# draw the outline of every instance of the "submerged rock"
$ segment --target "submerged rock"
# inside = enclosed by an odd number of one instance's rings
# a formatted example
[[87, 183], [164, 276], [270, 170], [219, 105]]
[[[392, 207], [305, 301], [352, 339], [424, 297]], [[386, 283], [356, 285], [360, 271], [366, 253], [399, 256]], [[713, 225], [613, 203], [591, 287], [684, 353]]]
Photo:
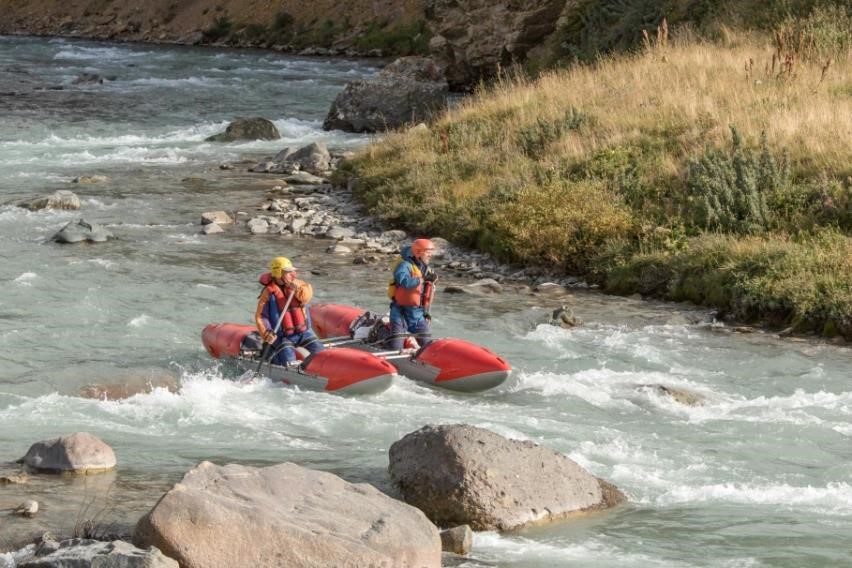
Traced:
[[540, 524], [564, 518], [575, 513], [605, 509], [623, 502], [626, 498], [617, 488], [591, 474], [567, 457], [552, 450], [527, 441], [510, 440], [488, 430], [467, 425], [425, 426], [391, 445], [389, 471], [392, 480], [399, 488], [405, 501], [421, 509], [434, 522], [440, 526], [467, 524], [476, 530], [510, 530], [532, 524]]
[[102, 225], [87, 222], [82, 219], [75, 222], [70, 222], [63, 227], [60, 231], [53, 235], [52, 240], [59, 243], [70, 244], [87, 241], [96, 243], [105, 242], [115, 236]]
[[113, 469], [116, 464], [116, 458], [112, 448], [98, 438], [87, 432], [78, 432], [70, 435], [33, 444], [25, 455], [20, 461], [28, 467], [35, 470], [56, 473], [69, 472], [77, 474], [88, 474], [101, 472]]
[[659, 384], [643, 384], [636, 387], [641, 390], [654, 392], [656, 394], [669, 397], [679, 403], [688, 406], [698, 406], [703, 405], [706, 401], [706, 396], [687, 389]]
[[385, 566], [436, 567], [441, 566], [441, 545], [438, 531], [420, 511], [384, 495], [369, 484], [351, 484], [330, 473], [315, 471], [290, 463], [261, 468], [232, 464], [221, 466], [203, 461], [169, 491], [137, 525], [133, 541], [138, 546], [155, 546], [184, 566], [201, 567], [246, 566]]
[[230, 123], [224, 132], [209, 137], [204, 141], [211, 142], [229, 142], [243, 140], [275, 140], [280, 138], [280, 134], [276, 126], [270, 121], [264, 118], [258, 117], [251, 118], [240, 118]]
[[94, 184], [109, 181], [109, 177], [102, 175], [92, 175], [90, 176], [79, 176], [73, 179], [71, 183], [84, 184]]
[[67, 190], [58, 190], [49, 195], [29, 198], [15, 203], [18, 207], [26, 208], [33, 211], [44, 209], [77, 210], [82, 206], [79, 197], [74, 193]]
[[576, 316], [571, 308], [565, 305], [563, 305], [553, 311], [549, 322], [550, 324], [568, 329], [581, 325], [582, 325], [582, 320]]
[[35, 516], [38, 512], [39, 508], [39, 503], [34, 500], [27, 500], [13, 510], [13, 513], [17, 515], [31, 518]]

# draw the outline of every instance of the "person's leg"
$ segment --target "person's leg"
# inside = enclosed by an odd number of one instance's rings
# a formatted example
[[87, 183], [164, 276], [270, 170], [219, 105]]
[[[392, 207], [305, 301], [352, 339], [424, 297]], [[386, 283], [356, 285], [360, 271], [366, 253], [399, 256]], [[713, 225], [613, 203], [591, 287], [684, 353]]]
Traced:
[[390, 335], [385, 343], [388, 349], [393, 350], [400, 350], [403, 348], [404, 338], [407, 332], [407, 326], [402, 309], [392, 303], [390, 311]]
[[415, 338], [420, 346], [423, 347], [432, 342], [431, 328], [431, 324], [429, 320], [424, 317], [417, 321], [410, 333], [415, 333]]
[[326, 348], [323, 344], [315, 335], [312, 331], [309, 330], [302, 333], [299, 341], [297, 344], [298, 347], [303, 347], [313, 354], [324, 350]]
[[406, 326], [409, 333], [413, 334], [421, 348], [431, 341], [430, 321], [426, 319], [422, 309], [415, 308], [410, 310], [406, 314]]
[[276, 342], [274, 346], [274, 354], [271, 360], [275, 365], [285, 365], [296, 360], [296, 356], [293, 343], [290, 339], [285, 337]]

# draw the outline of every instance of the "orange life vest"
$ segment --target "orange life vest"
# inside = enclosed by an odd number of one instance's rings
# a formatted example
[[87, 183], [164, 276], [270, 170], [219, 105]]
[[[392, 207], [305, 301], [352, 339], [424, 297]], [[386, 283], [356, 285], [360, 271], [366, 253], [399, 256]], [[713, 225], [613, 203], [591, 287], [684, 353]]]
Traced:
[[[268, 273], [261, 275], [259, 280], [264, 286], [270, 297], [270, 301], [267, 305], [265, 310], [268, 319], [272, 325], [276, 324], [278, 319], [281, 315], [281, 311], [287, 303], [288, 293], [286, 294], [274, 281]], [[289, 305], [286, 312], [281, 320], [281, 328], [286, 336], [306, 331], [308, 327], [304, 307], [294, 296]], [[274, 309], [270, 304], [273, 297], [275, 301]]]
[[401, 258], [394, 266], [392, 271], [396, 271], [400, 264], [404, 262], [411, 264], [412, 272], [412, 276], [420, 278], [420, 284], [414, 288], [404, 288], [398, 285], [394, 278], [389, 282], [388, 289], [388, 297], [401, 307], [418, 307], [422, 306], [424, 291], [422, 273], [416, 265]]

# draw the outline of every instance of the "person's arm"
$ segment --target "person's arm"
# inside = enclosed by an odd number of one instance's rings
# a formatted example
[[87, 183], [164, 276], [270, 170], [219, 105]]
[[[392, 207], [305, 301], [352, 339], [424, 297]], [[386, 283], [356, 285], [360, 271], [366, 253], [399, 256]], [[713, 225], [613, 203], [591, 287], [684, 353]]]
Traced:
[[308, 282], [297, 279], [293, 283], [292, 290], [294, 290], [294, 299], [303, 305], [309, 303], [313, 295], [312, 287]]
[[255, 320], [256, 326], [261, 336], [262, 339], [268, 343], [273, 343], [275, 339], [275, 335], [270, 327], [271, 323], [267, 321], [263, 314], [265, 308], [270, 296], [268, 290], [264, 289], [259, 298], [255, 315]]
[[421, 274], [419, 269], [410, 262], [401, 262], [394, 272], [394, 279], [397, 284], [403, 288], [408, 289], [413, 289], [418, 287], [421, 283]]

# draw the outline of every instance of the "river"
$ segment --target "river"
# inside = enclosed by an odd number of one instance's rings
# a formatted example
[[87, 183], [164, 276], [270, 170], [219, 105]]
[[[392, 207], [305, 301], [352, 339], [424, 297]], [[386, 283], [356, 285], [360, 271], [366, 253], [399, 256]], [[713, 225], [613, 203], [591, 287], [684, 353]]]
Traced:
[[[828, 566], [852, 564], [848, 536], [852, 531], [852, 352], [847, 346], [723, 332], [702, 309], [575, 291], [569, 298], [547, 299], [509, 290], [497, 296], [438, 295], [434, 331], [482, 343], [510, 361], [515, 369], [507, 385], [475, 396], [433, 390], [402, 380], [380, 396], [346, 397], [281, 388], [264, 381], [243, 384], [204, 352], [199, 339], [203, 325], [216, 321], [250, 322], [258, 291], [256, 278], [271, 257], [283, 254], [311, 270], [317, 299], [381, 309], [387, 272], [324, 253], [328, 241], [242, 233], [200, 236], [200, 213], [213, 209], [250, 210], [264, 196], [261, 176], [221, 176], [217, 165], [319, 140], [340, 151], [367, 143], [365, 136], [323, 132], [320, 124], [332, 100], [347, 81], [376, 72], [373, 62], [288, 57], [275, 53], [0, 36], [0, 202], [70, 188], [82, 201], [81, 211], [30, 211], [0, 205], [0, 463], [19, 459], [33, 442], [77, 431], [91, 431], [116, 449], [117, 472], [78, 479], [34, 475], [26, 486], [0, 486], [0, 510], [30, 498], [41, 501], [42, 513], [30, 520], [0, 512], [0, 547], [39, 531], [72, 532], [77, 521], [94, 519], [106, 529], [125, 533], [175, 481], [201, 460], [261, 465], [290, 461], [389, 490], [387, 451], [392, 442], [428, 423], [469, 423], [556, 449], [625, 491], [631, 503], [607, 513], [510, 534], [477, 533], [468, 559], [446, 558], [447, 565], [471, 567], [618, 566]], [[276, 122], [282, 141], [218, 144], [203, 142], [238, 116], [264, 116]], [[48, 240], [63, 224], [81, 217], [107, 226], [118, 238], [105, 244], [62, 246]], [[147, 382], [177, 384], [112, 402], [80, 396], [87, 386]], [[703, 406], [685, 406], [640, 385], [659, 384], [689, 389], [707, 397]], [[570, 331], [544, 324], [550, 310], [567, 301], [586, 324]], [[78, 175], [106, 175], [109, 181], [90, 185], [69, 183]], [[109, 78], [103, 84], [72, 85], [82, 72]]]

